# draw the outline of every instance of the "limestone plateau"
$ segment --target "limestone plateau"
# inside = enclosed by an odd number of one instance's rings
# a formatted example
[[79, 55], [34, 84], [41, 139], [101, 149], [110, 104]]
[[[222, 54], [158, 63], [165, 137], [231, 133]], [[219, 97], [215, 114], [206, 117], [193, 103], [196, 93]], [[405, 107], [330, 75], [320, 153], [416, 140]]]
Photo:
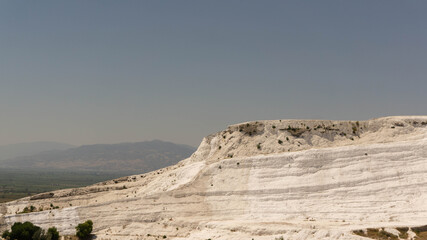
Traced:
[[[383, 117], [366, 121], [294, 120], [255, 121], [230, 126], [225, 130], [205, 137], [196, 152], [178, 164], [145, 174], [134, 175], [75, 189], [66, 189], [24, 198], [0, 205], [0, 231], [6, 230], [16, 221], [29, 221], [44, 228], [56, 226], [62, 234], [75, 234], [75, 225], [89, 219], [93, 220], [96, 239], [253, 239], [257, 240], [292, 239], [360, 239], [375, 238], [375, 233], [382, 239], [422, 239], [423, 228], [410, 228], [427, 224], [427, 116]], [[19, 213], [31, 206], [36, 210], [30, 213]]]

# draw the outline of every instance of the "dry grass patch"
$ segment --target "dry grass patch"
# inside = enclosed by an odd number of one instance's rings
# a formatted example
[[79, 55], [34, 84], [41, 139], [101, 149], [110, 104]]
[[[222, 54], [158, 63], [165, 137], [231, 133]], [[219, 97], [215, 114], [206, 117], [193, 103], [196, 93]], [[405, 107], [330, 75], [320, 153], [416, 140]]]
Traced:
[[357, 230], [353, 231], [354, 234], [365, 237], [373, 239], [382, 240], [399, 240], [399, 237], [393, 234], [388, 232], [383, 229], [373, 228], [368, 228], [366, 232], [362, 230]]
[[406, 239], [408, 238], [408, 232], [409, 228], [407, 227], [399, 227], [395, 229], [399, 231], [399, 238]]
[[423, 226], [417, 227], [412, 227], [411, 230], [416, 234], [415, 239], [418, 240], [427, 240], [427, 225]]

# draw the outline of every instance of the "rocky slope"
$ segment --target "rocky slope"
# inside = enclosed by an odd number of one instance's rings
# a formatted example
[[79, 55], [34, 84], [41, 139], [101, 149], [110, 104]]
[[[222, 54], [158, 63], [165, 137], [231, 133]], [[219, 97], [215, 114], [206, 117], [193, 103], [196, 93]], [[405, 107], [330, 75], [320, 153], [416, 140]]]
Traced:
[[[427, 116], [409, 117], [391, 117], [362, 121], [288, 120], [250, 122], [230, 126], [226, 130], [206, 137], [193, 155], [173, 166], [145, 174], [131, 176], [77, 189], [62, 190], [26, 198], [0, 205], [0, 229], [4, 230], [16, 221], [29, 221], [47, 228], [54, 225], [63, 233], [74, 233], [74, 226], [88, 219], [93, 220], [97, 239], [157, 239], [165, 237], [171, 239], [273, 239], [281, 236], [285, 239], [365, 239], [351, 231], [360, 229], [385, 227], [390, 232], [397, 233], [395, 227], [427, 225]], [[19, 214], [24, 208], [31, 206], [37, 208], [36, 212]], [[409, 236], [415, 236], [410, 230]]]

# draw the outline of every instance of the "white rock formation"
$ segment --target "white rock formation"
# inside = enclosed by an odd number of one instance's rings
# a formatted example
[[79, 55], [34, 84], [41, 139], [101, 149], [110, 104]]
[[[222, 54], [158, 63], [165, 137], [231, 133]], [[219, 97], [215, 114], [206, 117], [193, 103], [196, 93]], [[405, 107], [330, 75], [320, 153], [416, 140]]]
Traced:
[[[126, 177], [82, 188], [63, 190], [30, 198], [25, 198], [0, 205], [0, 230], [4, 230], [16, 221], [30, 221], [42, 227], [56, 226], [61, 233], [73, 234], [78, 223], [91, 219], [94, 223], [94, 232], [98, 239], [159, 239], [165, 236], [169, 239], [241, 239], [272, 240], [281, 236], [285, 239], [365, 239], [353, 234], [352, 230], [376, 227], [385, 227], [391, 231], [398, 226], [417, 226], [427, 224], [427, 116], [384, 117], [366, 121], [285, 120], [249, 122], [230, 126], [226, 130], [204, 138], [198, 150], [190, 157], [173, 166], [146, 174]], [[26, 214], [16, 214], [31, 205], [45, 210]], [[51, 204], [60, 208], [50, 210]]]

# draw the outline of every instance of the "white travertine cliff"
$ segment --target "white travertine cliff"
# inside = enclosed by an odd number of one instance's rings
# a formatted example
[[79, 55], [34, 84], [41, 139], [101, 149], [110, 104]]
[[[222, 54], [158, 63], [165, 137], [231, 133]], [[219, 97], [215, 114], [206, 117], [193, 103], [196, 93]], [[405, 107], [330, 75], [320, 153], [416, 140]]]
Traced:
[[[21, 199], [0, 205], [0, 230], [4, 230], [16, 221], [29, 221], [46, 228], [55, 225], [62, 234], [74, 234], [76, 225], [88, 219], [94, 221], [94, 232], [98, 239], [159, 239], [165, 236], [169, 239], [273, 239], [281, 237], [285, 239], [367, 239], [353, 234], [353, 230], [384, 227], [388, 232], [398, 234], [396, 227], [427, 225], [427, 116], [384, 117], [365, 121], [288, 120], [260, 121], [232, 125], [225, 130], [204, 138], [197, 151], [190, 157], [173, 166], [145, 174], [126, 177], [82, 188], [62, 190]], [[41, 211], [24, 214], [16, 214], [31, 205]], [[51, 205], [60, 207], [53, 210]]]

